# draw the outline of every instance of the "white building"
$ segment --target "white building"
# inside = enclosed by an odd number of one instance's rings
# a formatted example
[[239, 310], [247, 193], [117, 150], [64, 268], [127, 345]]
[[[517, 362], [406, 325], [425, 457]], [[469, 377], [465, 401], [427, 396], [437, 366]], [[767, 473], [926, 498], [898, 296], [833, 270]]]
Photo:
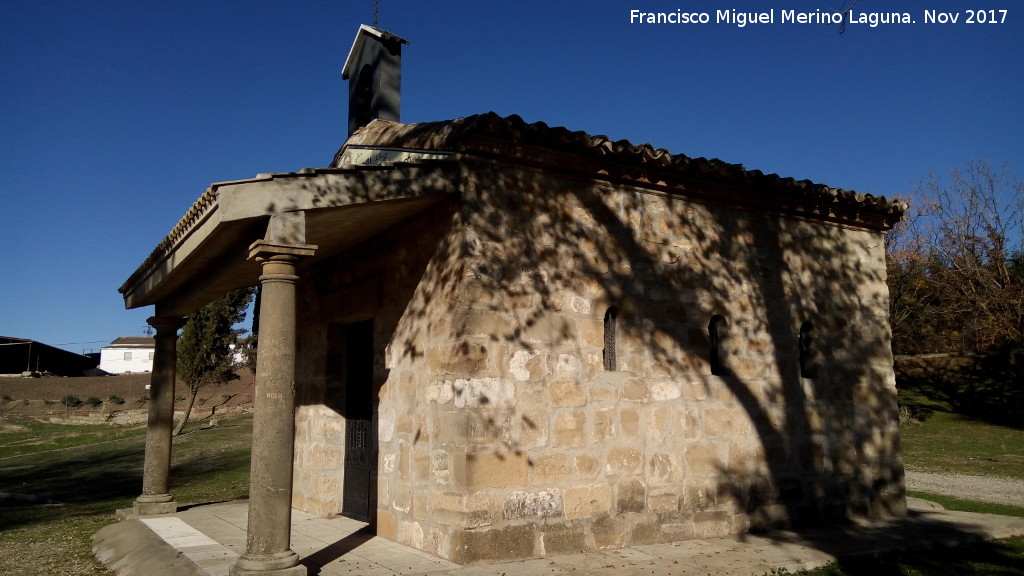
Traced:
[[102, 348], [99, 368], [108, 373], [114, 374], [148, 372], [152, 370], [155, 345], [155, 339], [151, 337], [119, 337], [108, 346]]

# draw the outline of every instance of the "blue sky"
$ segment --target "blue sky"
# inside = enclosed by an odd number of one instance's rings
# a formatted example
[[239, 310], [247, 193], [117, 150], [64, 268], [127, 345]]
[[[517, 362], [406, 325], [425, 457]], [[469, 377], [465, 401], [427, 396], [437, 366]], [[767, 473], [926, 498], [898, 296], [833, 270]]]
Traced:
[[[860, 0], [856, 11], [907, 10], [916, 24], [850, 25], [841, 37], [837, 26], [780, 23], [781, 10], [835, 9], [844, 0], [642, 0], [513, 2], [380, 0], [380, 26], [410, 40], [403, 53], [402, 121], [440, 120], [490, 111], [655, 146], [695, 157], [715, 157], [755, 169], [880, 195], [908, 195], [923, 177], [978, 158], [1011, 165], [1024, 176], [1024, 8], [941, 0], [891, 2]], [[98, 348], [119, 336], [142, 334], [151, 309], [126, 311], [117, 290], [210, 183], [327, 165], [346, 137], [347, 90], [339, 74], [359, 24], [373, 22], [373, 1], [178, 1], [173, 2], [6, 0], [0, 6], [0, 192], [0, 335], [30, 338], [78, 352]], [[630, 10], [710, 12], [711, 24], [630, 24]], [[743, 27], [714, 22], [716, 9], [775, 10], [776, 23]], [[1004, 24], [966, 24], [967, 8], [1008, 8]], [[959, 13], [958, 24], [924, 24], [924, 9]]]

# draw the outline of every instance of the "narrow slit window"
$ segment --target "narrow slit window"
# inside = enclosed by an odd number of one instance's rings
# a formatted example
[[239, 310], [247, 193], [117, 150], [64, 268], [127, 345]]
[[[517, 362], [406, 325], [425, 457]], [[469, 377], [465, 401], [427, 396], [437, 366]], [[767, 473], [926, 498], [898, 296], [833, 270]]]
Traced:
[[606, 312], [603, 325], [604, 331], [603, 365], [605, 370], [612, 371], [617, 370], [616, 346], [616, 334], [618, 313], [618, 309], [614, 307], [610, 307]]
[[725, 363], [724, 345], [727, 334], [727, 327], [725, 317], [716, 314], [711, 319], [708, 327], [709, 337], [709, 359], [712, 375], [725, 376], [729, 373]]
[[801, 377], [811, 379], [818, 377], [818, 371], [819, 363], [817, 360], [817, 355], [814, 325], [808, 321], [801, 325], [798, 337], [800, 373]]

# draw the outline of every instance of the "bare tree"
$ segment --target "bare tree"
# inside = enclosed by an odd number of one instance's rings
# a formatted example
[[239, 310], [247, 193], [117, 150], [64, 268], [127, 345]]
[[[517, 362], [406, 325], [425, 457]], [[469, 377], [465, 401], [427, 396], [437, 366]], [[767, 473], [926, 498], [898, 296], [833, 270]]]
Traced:
[[969, 162], [965, 169], [952, 169], [948, 181], [940, 180], [933, 175], [918, 186], [917, 192], [922, 211], [917, 223], [918, 256], [928, 259], [927, 277], [935, 298], [940, 299], [947, 318], [963, 332], [964, 351], [972, 352], [988, 350], [996, 346], [1023, 342], [1022, 321], [1024, 317], [1024, 275], [1019, 265], [1022, 250], [1021, 235], [1024, 230], [1024, 184], [1015, 178], [1007, 166], [995, 171], [986, 161]]
[[938, 319], [942, 311], [928, 271], [935, 268], [916, 226], [916, 221], [907, 219], [897, 223], [888, 233], [885, 238], [887, 277], [890, 301], [890, 323], [893, 333], [893, 349], [896, 354], [910, 354], [948, 351], [947, 336], [937, 331], [935, 327], [941, 323]]

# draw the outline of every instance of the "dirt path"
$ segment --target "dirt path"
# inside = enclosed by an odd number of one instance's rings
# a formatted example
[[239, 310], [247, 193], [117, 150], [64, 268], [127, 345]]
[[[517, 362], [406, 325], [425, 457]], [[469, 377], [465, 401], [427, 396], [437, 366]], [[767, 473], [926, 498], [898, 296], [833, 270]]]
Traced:
[[907, 470], [906, 475], [906, 485], [908, 490], [927, 492], [966, 499], [1024, 507], [1024, 481], [1011, 479], [966, 475], [951, 475], [911, 471]]

